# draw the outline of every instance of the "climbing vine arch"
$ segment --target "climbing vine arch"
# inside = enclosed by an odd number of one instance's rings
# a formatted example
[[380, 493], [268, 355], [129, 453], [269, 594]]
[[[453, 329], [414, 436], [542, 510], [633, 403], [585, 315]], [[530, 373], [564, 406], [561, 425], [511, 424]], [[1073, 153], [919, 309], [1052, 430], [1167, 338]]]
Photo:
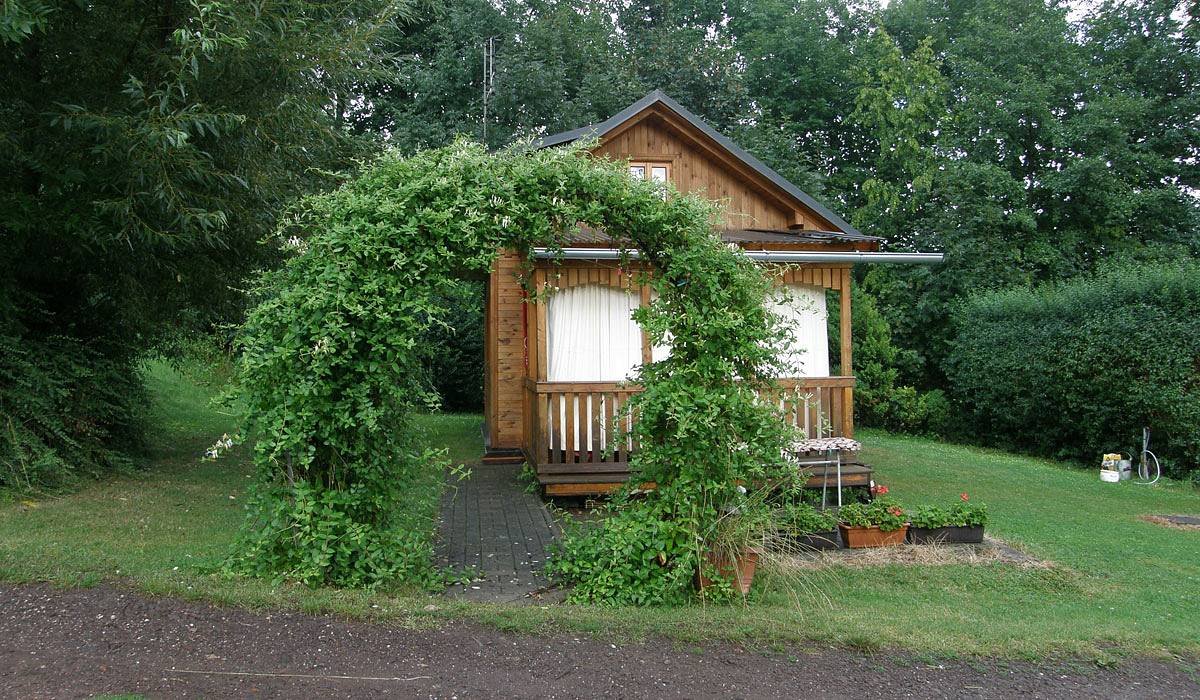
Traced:
[[[594, 160], [579, 149], [511, 150], [491, 154], [478, 144], [460, 142], [410, 157], [386, 154], [336, 191], [307, 198], [291, 211], [280, 231], [295, 252], [279, 270], [264, 274], [240, 338], [239, 387], [246, 409], [257, 471], [248, 517], [228, 564], [233, 572], [347, 586], [370, 586], [399, 579], [420, 580], [432, 576], [428, 523], [402, 522], [397, 507], [431, 465], [445, 463], [445, 455], [425, 446], [412, 416], [429, 405], [421, 370], [425, 333], [441, 320], [437, 295], [462, 272], [485, 273], [501, 248], [559, 247], [580, 223], [608, 231], [650, 266], [657, 301], [634, 315], [656, 344], [671, 338], [671, 357], [640, 369], [635, 431], [642, 447], [632, 465], [635, 482], [654, 481], [660, 487], [649, 497], [629, 501], [601, 530], [570, 540], [554, 564], [558, 574], [579, 584], [585, 599], [650, 603], [685, 597], [701, 545], [741, 492], [737, 484], [767, 476], [787, 437], [785, 424], [754, 396], [771, 377], [777, 328], [763, 301], [770, 284], [754, 265], [724, 245], [712, 231], [713, 206], [693, 196], [664, 197], [656, 184], [631, 180], [622, 164]], [[604, 557], [627, 578], [615, 578], [597, 568]], [[633, 536], [641, 543], [633, 553], [622, 538]]]

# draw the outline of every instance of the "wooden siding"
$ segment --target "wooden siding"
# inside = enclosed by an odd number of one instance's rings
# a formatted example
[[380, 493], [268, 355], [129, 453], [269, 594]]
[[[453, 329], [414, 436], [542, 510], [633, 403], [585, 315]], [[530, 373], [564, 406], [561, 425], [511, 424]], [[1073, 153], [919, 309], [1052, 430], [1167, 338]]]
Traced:
[[497, 260], [493, 272], [489, 277], [487, 332], [488, 341], [492, 346], [486, 356], [485, 393], [488, 431], [491, 449], [511, 449], [521, 447], [524, 419], [523, 381], [525, 377], [525, 321], [526, 307], [520, 281], [521, 259], [514, 251], [504, 251]]
[[815, 214], [791, 202], [787, 198], [751, 178], [736, 164], [728, 160], [723, 161], [718, 152], [683, 134], [683, 126], [670, 123], [665, 117], [651, 114], [617, 133], [610, 135], [594, 152], [597, 156], [652, 162], [666, 162], [671, 164], [671, 178], [676, 188], [682, 192], [694, 192], [721, 203], [725, 209], [724, 226], [731, 228], [786, 228], [794, 223], [809, 229], [831, 229], [831, 225]]
[[[515, 253], [506, 252], [498, 261], [489, 286], [488, 311], [490, 328], [486, 388], [486, 412], [492, 449], [522, 447], [531, 458], [537, 438], [536, 398], [528, 393], [528, 382], [546, 382], [548, 353], [546, 303], [525, 302], [518, 277], [521, 261]], [[613, 261], [564, 261], [558, 264], [541, 262], [534, 271], [534, 289], [554, 288], [563, 289], [586, 284], [600, 284], [633, 290], [637, 281], [637, 270], [623, 270]], [[773, 271], [779, 284], [809, 284], [839, 292], [843, 303], [840, 344], [844, 357], [849, 358], [850, 329], [847, 299], [851, 281], [850, 266], [805, 264], [776, 267]], [[853, 406], [853, 387], [843, 384], [834, 390], [841, 394], [825, 405]], [[853, 435], [853, 411], [839, 412], [835, 420], [842, 434]], [[649, 303], [649, 287], [640, 287], [641, 303]], [[643, 338], [643, 361], [649, 361], [650, 345]], [[843, 374], [851, 374], [848, 361], [843, 367]]]

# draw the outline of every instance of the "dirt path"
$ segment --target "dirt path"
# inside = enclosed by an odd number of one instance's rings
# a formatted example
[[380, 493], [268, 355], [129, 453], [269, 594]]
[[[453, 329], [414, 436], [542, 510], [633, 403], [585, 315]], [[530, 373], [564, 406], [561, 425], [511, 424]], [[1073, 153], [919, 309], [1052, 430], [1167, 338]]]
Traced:
[[1145, 661], [1116, 670], [1039, 666], [1021, 663], [931, 665], [914, 659], [817, 649], [769, 656], [726, 644], [711, 644], [701, 652], [684, 651], [664, 642], [614, 645], [590, 638], [516, 636], [471, 624], [455, 623], [430, 631], [410, 631], [385, 625], [290, 613], [267, 614], [147, 597], [110, 587], [63, 591], [44, 586], [1, 586], [0, 591], [0, 693], [5, 697], [78, 697], [101, 693], [138, 693], [153, 697], [655, 697], [993, 697], [1200, 697], [1200, 686], [1187, 672], [1168, 664]]

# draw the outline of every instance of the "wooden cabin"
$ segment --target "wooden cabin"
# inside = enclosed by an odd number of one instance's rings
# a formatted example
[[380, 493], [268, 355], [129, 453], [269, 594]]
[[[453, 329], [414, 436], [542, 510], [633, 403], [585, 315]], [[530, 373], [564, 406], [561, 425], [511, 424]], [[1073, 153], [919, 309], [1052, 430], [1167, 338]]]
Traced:
[[[566, 247], [573, 260], [539, 260], [534, 271], [535, 286], [556, 288], [540, 302], [527, 301], [518, 277], [522, 258], [513, 250], [501, 253], [487, 283], [485, 333], [485, 462], [520, 458], [533, 465], [547, 495], [584, 495], [608, 492], [628, 478], [628, 460], [636, 445], [614, 443], [621, 407], [639, 389], [624, 382], [638, 366], [670, 350], [652, 347], [630, 315], [637, 305], [650, 303], [650, 293], [612, 259], [613, 242], [601, 233], [581, 229]], [[722, 238], [760, 257], [787, 252], [834, 253], [878, 251], [880, 239], [866, 236], [664, 94], [656, 90], [604, 122], [543, 139], [539, 145], [549, 147], [585, 138], [598, 138], [594, 155], [628, 161], [631, 177], [671, 182], [680, 192], [698, 192], [726, 208]], [[806, 262], [777, 267], [780, 294], [770, 302], [793, 326], [796, 338], [792, 376], [780, 377], [788, 418], [812, 437], [854, 435], [850, 284], [852, 262], [842, 259], [835, 262]], [[832, 293], [840, 299], [840, 373], [831, 373], [826, 302]]]

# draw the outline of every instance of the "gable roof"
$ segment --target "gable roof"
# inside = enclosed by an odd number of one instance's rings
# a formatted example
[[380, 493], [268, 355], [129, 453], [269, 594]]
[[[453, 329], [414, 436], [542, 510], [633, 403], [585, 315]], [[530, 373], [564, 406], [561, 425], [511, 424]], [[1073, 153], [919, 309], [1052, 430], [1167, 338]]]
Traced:
[[534, 142], [534, 147], [543, 148], [561, 145], [588, 138], [601, 138], [618, 127], [656, 104], [665, 107], [726, 150], [730, 155], [786, 193], [846, 233], [856, 235], [862, 235], [857, 229], [802, 190], [714, 129], [703, 120], [660, 90], [656, 89], [611, 117], [601, 122], [545, 137]]

